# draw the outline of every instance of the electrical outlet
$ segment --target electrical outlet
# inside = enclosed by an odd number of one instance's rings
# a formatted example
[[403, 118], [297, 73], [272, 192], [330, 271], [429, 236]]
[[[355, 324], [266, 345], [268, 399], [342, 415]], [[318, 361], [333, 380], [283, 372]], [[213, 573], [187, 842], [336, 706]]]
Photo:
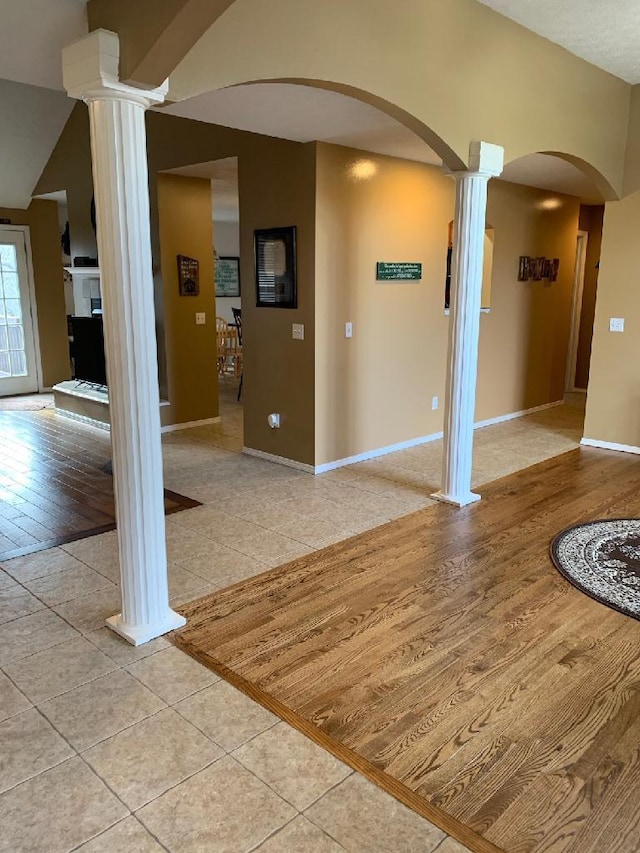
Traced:
[[353, 334], [353, 323], [351, 322], [346, 322], [345, 325], [345, 338], [352, 338]]
[[304, 340], [304, 324], [300, 324], [292, 323], [292, 338], [296, 340]]
[[433, 396], [432, 399], [431, 405], [432, 411], [434, 411], [438, 409], [439, 405], [439, 400], [438, 396]]
[[206, 316], [204, 312], [196, 312], [195, 315], [195, 321], [196, 325], [204, 325], [206, 321]]
[[624, 332], [624, 318], [610, 318], [610, 322], [609, 327], [610, 332]]

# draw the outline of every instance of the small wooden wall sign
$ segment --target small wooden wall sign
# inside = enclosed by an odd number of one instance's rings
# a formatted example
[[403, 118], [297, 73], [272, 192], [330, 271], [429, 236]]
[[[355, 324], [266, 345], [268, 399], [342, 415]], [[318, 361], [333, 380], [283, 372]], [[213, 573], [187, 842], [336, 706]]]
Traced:
[[181, 296], [199, 296], [199, 261], [184, 255], [177, 255], [179, 290]]
[[559, 267], [559, 259], [555, 258], [551, 260], [543, 256], [539, 257], [520, 256], [519, 263], [518, 281], [525, 281], [532, 280], [537, 281], [546, 280], [550, 282], [557, 282]]

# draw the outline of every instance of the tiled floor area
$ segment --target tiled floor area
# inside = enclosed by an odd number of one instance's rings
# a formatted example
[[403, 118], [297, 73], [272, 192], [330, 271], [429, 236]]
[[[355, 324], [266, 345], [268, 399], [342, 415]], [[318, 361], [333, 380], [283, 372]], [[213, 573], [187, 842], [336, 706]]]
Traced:
[[[108, 533], [3, 563], [0, 579], [0, 851], [46, 853], [80, 849], [88, 853], [134, 851], [306, 853], [378, 853], [460, 853], [465, 849], [162, 639], [134, 649], [102, 626], [119, 605], [116, 534]], [[440, 441], [316, 477], [237, 453], [242, 444], [242, 416], [230, 386], [224, 395], [223, 424], [165, 435], [165, 486], [202, 501], [204, 505], [166, 519], [172, 603], [195, 598], [343, 538], [431, 504], [428, 495], [439, 483]], [[568, 405], [478, 431], [475, 479], [480, 484], [576, 446], [581, 433], [581, 407]]]

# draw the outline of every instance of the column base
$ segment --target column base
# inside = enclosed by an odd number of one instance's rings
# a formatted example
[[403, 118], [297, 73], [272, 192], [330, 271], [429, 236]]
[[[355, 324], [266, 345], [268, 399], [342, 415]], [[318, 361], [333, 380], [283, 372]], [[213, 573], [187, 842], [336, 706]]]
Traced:
[[123, 623], [121, 613], [106, 619], [106, 626], [133, 645], [138, 646], [186, 625], [186, 618], [167, 607], [165, 617], [152, 624], [139, 627]]
[[460, 495], [448, 495], [441, 492], [431, 493], [430, 497], [434, 500], [452, 505], [460, 508], [479, 501], [481, 500], [481, 495], [471, 492]]

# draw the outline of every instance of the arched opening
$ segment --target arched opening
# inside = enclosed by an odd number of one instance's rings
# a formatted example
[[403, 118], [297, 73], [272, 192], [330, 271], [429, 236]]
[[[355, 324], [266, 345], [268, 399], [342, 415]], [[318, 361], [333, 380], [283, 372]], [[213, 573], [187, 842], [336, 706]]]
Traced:
[[[616, 196], [608, 183], [597, 171], [579, 158], [556, 152], [537, 152], [510, 162], [505, 167], [502, 178], [512, 183], [536, 188], [540, 190], [534, 227], [521, 236], [518, 276], [519, 299], [527, 306], [528, 318], [521, 328], [524, 358], [519, 368], [524, 386], [530, 389], [527, 404], [537, 404], [541, 387], [541, 369], [543, 365], [555, 398], [572, 406], [574, 410], [569, 420], [574, 444], [582, 437], [596, 296], [604, 202]], [[562, 410], [548, 416], [562, 418]]]

